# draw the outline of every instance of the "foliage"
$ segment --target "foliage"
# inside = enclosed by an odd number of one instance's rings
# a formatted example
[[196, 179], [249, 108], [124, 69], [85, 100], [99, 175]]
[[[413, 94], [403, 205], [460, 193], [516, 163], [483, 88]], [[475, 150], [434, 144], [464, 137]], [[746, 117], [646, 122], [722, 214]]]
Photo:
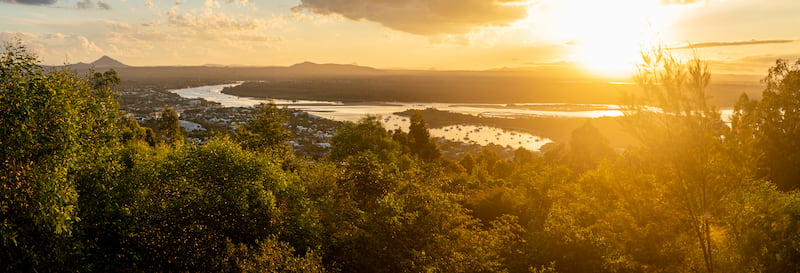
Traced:
[[744, 93], [736, 106], [732, 121], [731, 139], [737, 144], [735, 149], [740, 149], [743, 153], [740, 157], [746, 161], [741, 166], [747, 170], [752, 170], [747, 174], [772, 181], [784, 190], [792, 190], [800, 188], [800, 170], [793, 164], [800, 159], [800, 144], [796, 141], [800, 130], [800, 60], [792, 64], [784, 60], [778, 60], [774, 66], [770, 68], [767, 76], [762, 80], [766, 85], [761, 101], [751, 101]]
[[255, 106], [255, 116], [245, 124], [237, 127], [236, 134], [236, 138], [240, 144], [247, 149], [254, 150], [273, 149], [290, 151], [291, 148], [287, 142], [294, 138], [286, 127], [288, 120], [286, 109], [280, 109], [272, 102], [265, 104], [263, 103]]
[[588, 120], [583, 126], [576, 129], [572, 132], [572, 136], [569, 143], [569, 150], [568, 161], [570, 166], [577, 171], [582, 171], [592, 169], [602, 160], [613, 156], [614, 152], [607, 138], [600, 133]]
[[800, 196], [797, 192], [787, 193], [778, 190], [773, 184], [757, 181], [749, 181], [746, 186], [734, 193], [725, 205], [730, 214], [721, 219], [727, 226], [725, 242], [727, 254], [724, 256], [732, 261], [728, 270], [734, 270], [745, 269], [752, 272], [791, 272], [800, 270], [800, 265], [797, 261], [800, 257]]
[[330, 158], [335, 161], [340, 161], [345, 159], [350, 156], [356, 155], [363, 152], [369, 151], [383, 160], [388, 160], [390, 156], [397, 152], [399, 148], [398, 144], [390, 138], [389, 133], [384, 129], [377, 116], [366, 116], [356, 123], [348, 122], [341, 126], [335, 135], [331, 138], [332, 150], [330, 154]]
[[227, 252], [224, 256], [232, 262], [232, 268], [228, 268], [227, 271], [248, 272], [276, 272], [319, 273], [328, 271], [322, 265], [319, 256], [313, 253], [309, 253], [304, 256], [300, 257], [295, 256], [292, 248], [285, 243], [273, 238], [269, 238], [262, 242], [258, 242], [255, 247], [249, 247], [244, 244], [240, 244], [236, 245], [226, 241], [226, 248]]
[[542, 147], [541, 150], [548, 161], [568, 165], [575, 171], [582, 172], [593, 169], [603, 160], [613, 158], [615, 154], [613, 149], [609, 143], [608, 139], [597, 130], [589, 120], [580, 127], [572, 131], [571, 136], [567, 145], [560, 143], [549, 143]]
[[646, 53], [638, 78], [643, 91], [626, 110], [625, 126], [640, 140], [640, 145], [617, 153], [589, 122], [574, 130], [570, 142], [542, 147], [543, 156], [524, 150], [515, 150], [513, 158], [502, 158], [489, 149], [463, 156], [458, 162], [442, 159], [421, 114], [414, 114], [409, 132], [386, 132], [376, 116], [344, 124], [332, 139], [331, 156], [311, 159], [291, 155], [284, 111], [271, 104], [257, 106], [255, 118], [238, 128], [235, 137], [217, 136], [202, 144], [184, 143], [175, 109], [164, 107], [157, 137], [175, 145], [157, 145], [155, 135], [131, 119], [120, 117], [111, 89], [119, 80], [114, 71], [78, 77], [67, 71], [44, 71], [21, 44], [10, 44], [0, 56], [0, 244], [0, 271], [16, 271], [329, 272], [795, 272], [800, 270], [800, 193], [792, 189], [792, 169], [774, 162], [798, 156], [790, 141], [797, 138], [794, 103], [798, 68], [780, 61], [770, 72], [763, 101], [752, 101], [743, 96], [729, 130], [714, 107], [707, 104], [704, 88], [710, 78], [701, 61], [680, 62], [659, 49]]
[[[169, 152], [161, 159], [141, 165], [146, 170], [134, 171], [133, 181], [142, 181], [148, 184], [140, 186], [144, 189], [134, 200], [135, 209], [132, 213], [141, 226], [133, 228], [131, 236], [140, 238], [133, 247], [152, 254], [142, 257], [141, 265], [152, 266], [154, 270], [198, 271], [225, 267], [217, 260], [210, 257], [222, 256], [226, 239], [234, 243], [254, 243], [274, 233], [271, 223], [278, 215], [274, 187], [280, 185], [280, 172], [273, 166], [252, 154], [243, 151], [228, 140], [222, 139], [200, 147], [191, 146]], [[155, 176], [150, 179], [138, 175]]]
[[156, 127], [158, 136], [161, 141], [170, 145], [179, 145], [183, 143], [185, 139], [183, 129], [180, 124], [179, 115], [175, 108], [171, 107], [163, 107], [156, 122]]
[[107, 145], [116, 138], [116, 103], [108, 86], [95, 90], [91, 82], [64, 70], [46, 72], [37, 63], [37, 57], [29, 52], [20, 41], [5, 44], [0, 57], [0, 179], [2, 183], [0, 190], [0, 243], [4, 252], [0, 259], [4, 270], [34, 270], [46, 268], [57, 268], [66, 263], [67, 255], [62, 250], [69, 247], [68, 239], [74, 230], [74, 223], [79, 220], [76, 214], [77, 191], [75, 181], [70, 179], [70, 173], [85, 164], [85, 156], [100, 146]]
[[[641, 101], [648, 105], [634, 104], [626, 114], [629, 128], [638, 136], [642, 143], [641, 152], [651, 155], [640, 159], [653, 175], [666, 186], [664, 194], [669, 198], [663, 200], [673, 206], [681, 214], [681, 220], [690, 231], [702, 253], [702, 266], [706, 272], [714, 272], [717, 265], [714, 232], [718, 227], [715, 215], [723, 212], [718, 209], [729, 192], [740, 185], [742, 179], [734, 175], [733, 165], [724, 147], [723, 135], [727, 130], [716, 108], [706, 103], [705, 87], [709, 84], [710, 76], [706, 65], [696, 57], [685, 63], [675, 58], [661, 47], [643, 53], [643, 61], [636, 78], [645, 95]], [[644, 106], [657, 107], [651, 110]]]
[[410, 124], [408, 136], [408, 143], [409, 151], [413, 154], [424, 160], [433, 160], [439, 158], [441, 154], [435, 143], [431, 142], [430, 137], [425, 119], [421, 112], [415, 111], [410, 118]]

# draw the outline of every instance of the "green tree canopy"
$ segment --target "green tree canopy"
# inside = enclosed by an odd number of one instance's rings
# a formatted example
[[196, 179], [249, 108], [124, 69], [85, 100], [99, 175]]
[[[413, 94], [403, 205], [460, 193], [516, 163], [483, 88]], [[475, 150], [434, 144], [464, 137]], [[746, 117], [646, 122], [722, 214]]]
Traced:
[[165, 143], [172, 145], [182, 144], [185, 140], [185, 135], [181, 126], [180, 123], [179, 115], [175, 108], [166, 106], [161, 109], [156, 125], [159, 138]]
[[594, 168], [600, 160], [610, 157], [614, 154], [613, 148], [611, 147], [607, 138], [603, 135], [588, 120], [584, 125], [574, 130], [570, 139], [569, 146], [569, 153], [568, 157], [569, 163], [576, 171], [584, 171]]
[[331, 139], [332, 149], [330, 156], [333, 160], [339, 161], [351, 156], [367, 151], [369, 151], [376, 155], [381, 159], [385, 161], [393, 154], [397, 152], [399, 148], [398, 144], [390, 138], [388, 131], [384, 128], [377, 116], [366, 116], [356, 123], [350, 122], [346, 122]]
[[244, 148], [253, 150], [274, 149], [281, 149], [289, 151], [291, 148], [287, 142], [293, 139], [293, 134], [285, 127], [288, 122], [288, 113], [286, 109], [281, 109], [273, 102], [262, 103], [254, 107], [255, 113], [254, 117], [246, 123], [237, 127], [236, 134], [236, 138]]
[[737, 104], [733, 115], [731, 139], [738, 144], [737, 149], [744, 153], [742, 168], [754, 170], [749, 174], [775, 182], [780, 189], [787, 190], [800, 189], [800, 169], [796, 166], [800, 159], [800, 102], [800, 59], [793, 64], [781, 59], [776, 61], [775, 65], [769, 69], [769, 74], [761, 81], [767, 85], [760, 101], [752, 101], [744, 94]]
[[410, 152], [418, 156], [424, 160], [430, 160], [437, 159], [442, 155], [435, 143], [431, 142], [430, 135], [427, 127], [427, 123], [424, 117], [420, 111], [415, 111], [410, 118], [410, 124], [408, 136], [408, 143]]
[[669, 198], [662, 201], [669, 203], [679, 215], [700, 251], [701, 266], [707, 272], [714, 272], [720, 263], [716, 242], [712, 237], [712, 232], [721, 224], [710, 215], [721, 213], [720, 206], [730, 192], [741, 185], [743, 179], [735, 175], [734, 166], [725, 148], [723, 135], [728, 127], [724, 124], [716, 107], [708, 104], [705, 88], [709, 85], [710, 75], [707, 65], [696, 57], [685, 62], [674, 57], [666, 48], [656, 48], [643, 53], [643, 61], [635, 78], [643, 91], [637, 102], [627, 107], [625, 121], [630, 132], [634, 133], [643, 144], [637, 151], [642, 154], [638, 158], [650, 173], [664, 184], [664, 194]]
[[66, 261], [60, 245], [73, 231], [73, 224], [77, 221], [76, 212], [77, 195], [74, 182], [70, 178], [71, 171], [80, 169], [84, 161], [84, 156], [117, 138], [117, 121], [118, 109], [109, 85], [94, 86], [90, 80], [83, 79], [68, 71], [46, 71], [37, 64], [38, 60], [20, 41], [5, 44], [0, 56], [0, 182], [0, 243], [3, 253], [0, 257], [0, 267], [8, 271], [29, 271], [49, 264], [55, 268]]

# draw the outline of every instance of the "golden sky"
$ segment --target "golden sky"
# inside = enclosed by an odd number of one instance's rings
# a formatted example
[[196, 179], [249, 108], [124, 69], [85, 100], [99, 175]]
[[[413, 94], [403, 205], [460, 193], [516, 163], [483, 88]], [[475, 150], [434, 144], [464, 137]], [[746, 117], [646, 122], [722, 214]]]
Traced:
[[691, 54], [691, 49], [678, 49], [691, 44], [699, 56], [711, 64], [712, 72], [762, 74], [778, 58], [799, 58], [800, 1], [796, 0], [418, 0], [0, 0], [0, 39], [19, 37], [40, 55], [44, 63], [56, 64], [92, 61], [106, 54], [127, 64], [141, 66], [214, 64], [268, 66], [303, 62], [359, 64], [381, 68], [482, 70], [506, 67], [555, 66], [577, 66], [599, 74], [618, 75], [633, 70], [640, 47], [657, 43], [676, 48], [679, 55]]

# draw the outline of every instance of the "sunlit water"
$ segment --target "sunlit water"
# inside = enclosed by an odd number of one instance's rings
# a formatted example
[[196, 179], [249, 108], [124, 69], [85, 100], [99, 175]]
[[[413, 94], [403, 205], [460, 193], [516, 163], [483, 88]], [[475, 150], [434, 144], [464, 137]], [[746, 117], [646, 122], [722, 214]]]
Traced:
[[[237, 86], [242, 84], [244, 82], [236, 82], [238, 83], [216, 85], [212, 85], [189, 88], [169, 90], [185, 98], [200, 98], [219, 103], [226, 107], [247, 107], [266, 102], [264, 99], [259, 99], [247, 97], [242, 97], [225, 94], [221, 92], [224, 88]], [[301, 100], [297, 101], [283, 100], [273, 100], [278, 104], [283, 104], [287, 105], [292, 104], [315, 104], [319, 103], [327, 105], [341, 105], [341, 103], [334, 102], [308, 101]]]
[[[472, 104], [386, 102], [362, 103], [345, 103], [328, 101], [291, 100], [273, 99], [275, 103], [290, 108], [305, 111], [318, 116], [339, 121], [357, 121], [366, 115], [379, 115], [385, 127], [390, 130], [399, 129], [406, 130], [410, 124], [407, 118], [392, 114], [410, 109], [420, 109], [433, 108], [446, 111], [477, 116], [515, 118], [540, 116], [582, 118], [615, 117], [624, 115], [619, 106], [602, 104], [531, 103], [507, 104]], [[516, 148], [523, 147], [530, 150], [538, 150], [543, 145], [553, 141], [548, 139], [522, 132], [507, 130], [489, 126], [467, 125], [455, 125], [430, 130], [431, 135], [455, 141], [485, 145], [491, 143]], [[171, 91], [185, 98], [203, 98], [209, 101], [218, 102], [227, 107], [236, 107], [253, 106], [267, 101], [263, 99], [235, 96], [221, 93], [223, 88], [240, 85], [242, 81], [232, 84], [214, 85], [172, 90]], [[723, 119], [727, 121], [732, 113], [732, 109], [721, 109]]]

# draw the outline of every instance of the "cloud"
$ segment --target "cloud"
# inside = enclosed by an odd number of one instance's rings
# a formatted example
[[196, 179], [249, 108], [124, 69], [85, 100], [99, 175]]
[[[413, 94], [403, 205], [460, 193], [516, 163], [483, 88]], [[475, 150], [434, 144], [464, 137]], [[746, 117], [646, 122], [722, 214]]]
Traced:
[[[269, 34], [275, 28], [286, 23], [285, 18], [277, 17], [272, 19], [229, 16], [223, 13], [213, 13], [207, 8], [205, 12], [200, 13], [194, 12], [180, 13], [174, 8], [166, 13], [166, 21], [152, 22], [148, 26], [160, 30], [174, 39], [183, 41], [194, 40], [200, 40], [207, 44], [211, 42], [220, 43], [229, 48], [271, 47], [283, 40], [280, 36]], [[206, 1], [207, 6], [216, 5], [211, 1]]]
[[0, 32], [0, 42], [11, 42], [20, 41], [29, 49], [41, 57], [41, 53], [46, 49], [46, 45], [40, 42], [40, 36], [36, 34], [25, 32]]
[[103, 55], [104, 50], [93, 41], [85, 36], [73, 34], [66, 35], [58, 33], [39, 35], [31, 33], [21, 32], [0, 32], [0, 41], [12, 41], [19, 38], [25, 45], [39, 56], [43, 60], [49, 61], [48, 64], [59, 64], [71, 60], [86, 60], [88, 56]]
[[[92, 61], [103, 55], [129, 60], [135, 65], [146, 63], [155, 64], [174, 64], [191, 59], [200, 63], [217, 62], [223, 63], [232, 62], [230, 52], [238, 52], [233, 56], [265, 56], [286, 42], [280, 34], [288, 18], [281, 17], [269, 18], [252, 17], [227, 14], [205, 13], [201, 5], [198, 10], [187, 12], [175, 10], [171, 12], [159, 12], [160, 18], [145, 22], [127, 22], [111, 20], [84, 18], [78, 19], [44, 19], [30, 18], [19, 21], [36, 29], [46, 29], [46, 32], [12, 32], [0, 30], [0, 41], [12, 40], [17, 37], [38, 54], [45, 64], [56, 65], [65, 63], [86, 62]], [[253, 58], [239, 57], [242, 61], [235, 62], [252, 62]], [[97, 8], [98, 0], [91, 0], [95, 5], [92, 9]], [[74, 9], [77, 1], [68, 4]], [[224, 0], [214, 0], [224, 4]], [[116, 1], [103, 0], [112, 3]]]
[[150, 0], [146, 0], [145, 3], [145, 4], [150, 10], [154, 9], [154, 3]]
[[107, 10], [111, 10], [111, 6], [103, 1], [104, 0], [100, 0], [96, 3], [92, 2], [92, 0], [83, 0], [78, 2], [77, 3], [77, 8], [82, 9], [88, 9], [95, 8]]
[[204, 5], [207, 10], [214, 8], [220, 8], [220, 4], [218, 1], [212, 0], [205, 0]]
[[718, 60], [709, 60], [707, 61], [712, 70], [716, 73], [745, 74], [753, 75], [761, 77], [767, 73], [769, 67], [773, 66], [778, 59], [783, 59], [792, 60], [796, 59], [797, 54], [785, 53], [781, 53], [777, 54], [770, 54], [746, 56], [739, 58], [734, 58]]
[[240, 7], [247, 6], [249, 4], [249, 0], [227, 0], [226, 3], [235, 3], [237, 7], [238, 6]]
[[103, 52], [103, 50], [99, 47], [92, 41], [85, 37], [83, 36], [77, 35], [73, 38], [76, 39], [80, 44], [81, 48], [88, 52]]
[[104, 0], [100, 0], [97, 2], [98, 8], [99, 8], [107, 10], [111, 10], [111, 6], [103, 1]]
[[39, 36], [35, 34], [26, 32], [0, 32], [0, 41], [9, 42], [7, 41], [12, 41], [18, 39], [24, 42], [28, 42], [39, 39]]
[[[100, 0], [96, 3], [91, 0], [83, 0], [76, 2], [77, 9], [86, 9], [95, 8], [95, 7], [99, 9], [110, 10], [112, 7], [103, 0]], [[0, 2], [15, 4], [28, 5], [43, 6], [47, 6], [56, 4], [59, 0], [0, 0]]]
[[53, 33], [45, 36], [46, 39], [50, 39], [61, 40], [65, 38], [65, 35], [61, 33]]
[[84, 1], [77, 2], [77, 7], [81, 9], [87, 9], [92, 8], [94, 7], [94, 3], [90, 0], [82, 0]]
[[794, 40], [751, 40], [747, 41], [735, 41], [713, 42], [694, 43], [690, 43], [670, 48], [672, 49], [685, 49], [704, 48], [715, 47], [734, 46], [755, 45], [764, 44], [768, 44], [791, 43], [796, 41]]
[[203, 32], [216, 31], [242, 31], [259, 29], [270, 26], [271, 22], [267, 20], [247, 18], [233, 18], [221, 13], [204, 13], [197, 15], [189, 13], [180, 14], [172, 10], [167, 12], [167, 22], [173, 26], [184, 27]]
[[59, 0], [0, 0], [0, 2], [10, 3], [12, 4], [33, 5], [39, 5], [41, 6], [46, 5], [50, 5], [54, 4]]
[[293, 12], [307, 11], [323, 15], [338, 14], [352, 20], [364, 20], [376, 22], [393, 29], [414, 34], [428, 35], [465, 33], [477, 27], [490, 26], [505, 26], [527, 16], [527, 1], [515, 0], [440, 0], [436, 1], [422, 0], [301, 0], [301, 4], [292, 8]]

